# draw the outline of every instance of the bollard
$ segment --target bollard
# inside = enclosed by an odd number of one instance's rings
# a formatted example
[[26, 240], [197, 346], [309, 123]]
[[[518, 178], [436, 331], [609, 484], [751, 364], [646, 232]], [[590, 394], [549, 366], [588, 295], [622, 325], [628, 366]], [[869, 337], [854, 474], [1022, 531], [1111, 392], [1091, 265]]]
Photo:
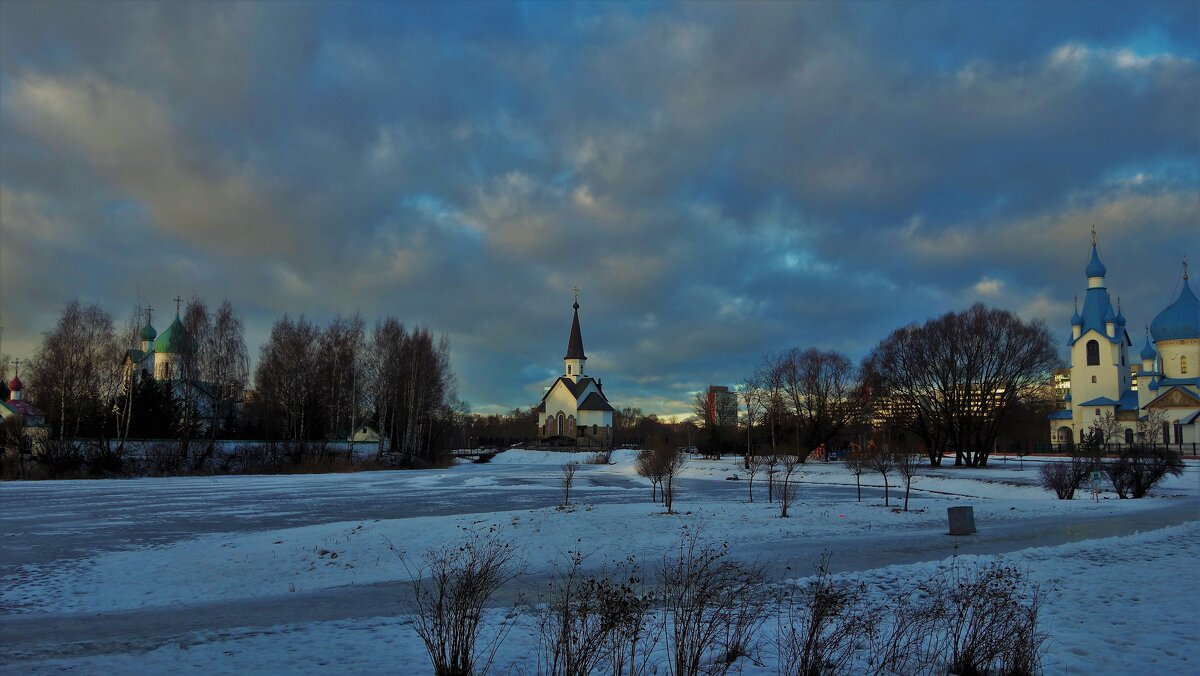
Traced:
[[948, 507], [949, 534], [954, 535], [968, 535], [976, 532], [975, 523], [972, 506]]

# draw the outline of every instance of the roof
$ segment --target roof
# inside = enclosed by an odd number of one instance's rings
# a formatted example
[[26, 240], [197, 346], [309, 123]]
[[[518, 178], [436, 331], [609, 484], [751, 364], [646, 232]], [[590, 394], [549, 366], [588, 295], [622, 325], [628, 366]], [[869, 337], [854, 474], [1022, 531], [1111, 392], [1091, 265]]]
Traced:
[[1195, 422], [1200, 415], [1200, 411], [1197, 411], [1179, 421], [1181, 425], [1189, 425]]
[[24, 400], [11, 400], [1, 404], [13, 413], [24, 417], [31, 423], [33, 418], [44, 418], [45, 414], [28, 402]]
[[1106, 268], [1099, 257], [1096, 244], [1093, 242], [1091, 250], [1091, 257], [1085, 271], [1086, 277], [1104, 277], [1106, 274]]
[[1191, 339], [1200, 338], [1200, 301], [1191, 289], [1188, 277], [1185, 271], [1181, 290], [1177, 298], [1154, 318], [1150, 325], [1150, 331], [1155, 341], [1181, 339]]
[[158, 353], [181, 354], [189, 354], [194, 352], [194, 342], [190, 334], [181, 322], [177, 314], [175, 318], [168, 328], [159, 334], [153, 345], [154, 351]]
[[606, 400], [599, 392], [593, 392], [578, 406], [578, 410], [614, 411], [613, 407]]
[[1081, 407], [1094, 407], [1117, 406], [1121, 403], [1106, 397], [1099, 397], [1077, 405]]
[[1047, 418], [1051, 420], [1068, 420], [1072, 419], [1073, 413], [1069, 410], [1058, 410], [1049, 414]]
[[18, 375], [15, 374], [13, 379], [9, 382], [8, 387], [10, 391], [15, 391], [23, 389], [23, 384]]
[[573, 319], [565, 359], [573, 359], [586, 360], [581, 333], [578, 313], [579, 305], [576, 301], [573, 305]]
[[1094, 287], [1087, 290], [1081, 315], [1081, 338], [1090, 331], [1095, 331], [1113, 343], [1118, 343], [1127, 338], [1126, 330], [1118, 328], [1114, 336], [1108, 336], [1106, 324], [1110, 322], [1116, 324], [1116, 313], [1112, 305], [1110, 296], [1104, 287]]
[[148, 353], [146, 353], [139, 349], [128, 349], [126, 352], [126, 357], [135, 364], [140, 363]]
[[1194, 399], [1200, 401], [1200, 393], [1185, 386], [1176, 385], [1168, 388], [1147, 404], [1146, 408], [1148, 408], [1169, 395], [1173, 390], [1177, 389]]
[[1149, 335], [1147, 335], [1144, 346], [1140, 353], [1140, 358], [1143, 360], [1152, 360], [1156, 358], [1157, 354], [1153, 346], [1151, 345]]
[[142, 341], [154, 341], [158, 333], [148, 321], [147, 324], [141, 329], [140, 336]]

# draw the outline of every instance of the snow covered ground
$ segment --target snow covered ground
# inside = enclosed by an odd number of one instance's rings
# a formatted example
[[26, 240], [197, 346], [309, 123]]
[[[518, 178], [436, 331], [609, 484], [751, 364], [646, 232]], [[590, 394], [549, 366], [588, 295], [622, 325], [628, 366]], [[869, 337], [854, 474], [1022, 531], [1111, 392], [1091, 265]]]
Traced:
[[[893, 477], [889, 508], [883, 506], [882, 481], [863, 474], [863, 502], [856, 501], [854, 478], [838, 463], [812, 463], [804, 467], [799, 499], [788, 519], [780, 519], [761, 476], [754, 482], [755, 503], [747, 502], [749, 484], [736, 459], [689, 461], [672, 516], [650, 502], [650, 487], [632, 471], [633, 452], [618, 450], [609, 466], [580, 465], [570, 509], [560, 510], [559, 465], [591, 455], [509, 450], [485, 464], [461, 464], [446, 470], [325, 475], [50, 482], [0, 485], [0, 670], [23, 673], [71, 670], [83, 673], [233, 672], [398, 671], [398, 665], [427, 665], [423, 650], [398, 607], [408, 588], [398, 553], [414, 555], [486, 530], [516, 544], [529, 564], [527, 574], [497, 599], [502, 606], [537, 587], [568, 550], [580, 548], [595, 565], [631, 555], [652, 565], [686, 528], [728, 545], [736, 557], [762, 563], [776, 580], [803, 576], [826, 549], [836, 571], [876, 583], [917, 578], [956, 555], [961, 560], [1000, 558], [1023, 565], [1047, 593], [1043, 622], [1052, 637], [1045, 664], [1051, 673], [1193, 673], [1200, 658], [1200, 581], [1200, 465], [1166, 482], [1147, 500], [1118, 500], [1110, 493], [1063, 503], [1037, 485], [1036, 463], [996, 460], [992, 468], [926, 470], [914, 483], [908, 513], [894, 509], [904, 498]], [[501, 672], [532, 670], [530, 628], [519, 625], [502, 647], [495, 666]], [[973, 505], [980, 533], [959, 539], [946, 535], [945, 506]]]

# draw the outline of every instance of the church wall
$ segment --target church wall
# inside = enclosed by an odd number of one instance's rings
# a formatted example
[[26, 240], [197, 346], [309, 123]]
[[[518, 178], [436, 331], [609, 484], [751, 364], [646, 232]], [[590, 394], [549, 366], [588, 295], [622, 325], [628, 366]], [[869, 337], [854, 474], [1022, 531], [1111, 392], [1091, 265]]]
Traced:
[[[1200, 377], [1200, 341], [1192, 340], [1162, 340], [1155, 343], [1159, 354], [1160, 366], [1167, 378], [1193, 378]], [[1186, 358], [1187, 372], [1182, 371], [1183, 358]]]

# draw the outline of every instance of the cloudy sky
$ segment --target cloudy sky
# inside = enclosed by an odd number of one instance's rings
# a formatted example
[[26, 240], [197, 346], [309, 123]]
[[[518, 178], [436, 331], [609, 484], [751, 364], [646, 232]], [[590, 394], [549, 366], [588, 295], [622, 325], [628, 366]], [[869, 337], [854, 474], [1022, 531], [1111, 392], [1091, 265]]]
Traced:
[[1196, 3], [975, 3], [401, 4], [0, 2], [0, 315], [4, 352], [26, 358], [69, 299], [96, 301], [122, 316], [140, 299], [162, 309], [178, 294], [230, 300], [244, 313], [253, 355], [276, 317], [289, 313], [324, 321], [337, 313], [390, 314], [450, 336], [461, 395], [479, 413], [533, 404], [563, 363], [573, 286], [578, 285], [589, 370], [603, 379], [613, 404], [669, 414], [687, 411], [690, 394], [707, 383], [735, 383], [767, 352], [794, 346], [841, 350], [857, 360], [891, 329], [980, 301], [1046, 321], [1065, 338], [1074, 295], [1082, 292], [1092, 224], [1135, 338], [1178, 289], [1181, 255], [1190, 252], [1200, 268], [1200, 6]]

